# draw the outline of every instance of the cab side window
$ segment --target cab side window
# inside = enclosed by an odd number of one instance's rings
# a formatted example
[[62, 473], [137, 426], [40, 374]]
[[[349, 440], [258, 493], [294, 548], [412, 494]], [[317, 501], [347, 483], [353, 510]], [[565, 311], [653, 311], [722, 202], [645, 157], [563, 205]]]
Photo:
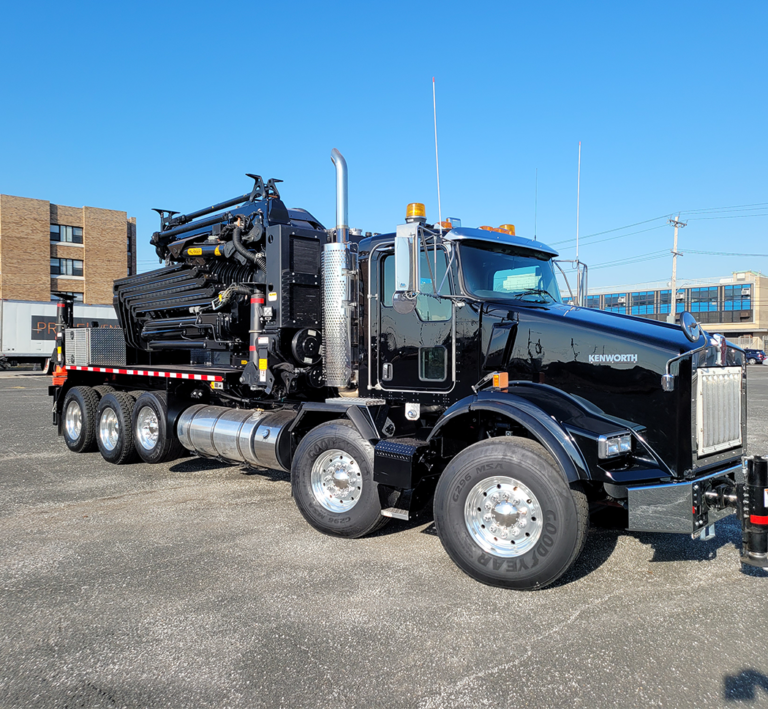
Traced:
[[447, 275], [448, 260], [446, 251], [438, 247], [435, 261], [435, 251], [431, 249], [427, 251], [422, 251], [420, 261], [420, 289], [422, 293], [417, 297], [416, 306], [416, 312], [422, 321], [430, 322], [450, 320], [452, 315], [452, 304], [450, 300], [433, 297], [433, 282], [430, 276], [430, 268], [435, 277], [434, 288], [438, 294], [447, 295], [451, 293], [450, 275]]
[[395, 285], [395, 262], [393, 253], [384, 257], [381, 262], [381, 301], [384, 306], [392, 307], [393, 303], [393, 297]]

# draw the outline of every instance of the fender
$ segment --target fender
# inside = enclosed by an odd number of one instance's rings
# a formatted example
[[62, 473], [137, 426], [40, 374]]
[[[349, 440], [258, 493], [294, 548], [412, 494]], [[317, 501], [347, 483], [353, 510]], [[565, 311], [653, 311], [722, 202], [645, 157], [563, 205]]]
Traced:
[[478, 411], [487, 411], [494, 412], [514, 421], [526, 429], [558, 461], [561, 471], [568, 482], [591, 479], [590, 472], [582, 454], [562, 425], [542, 409], [522, 397], [502, 391], [491, 391], [469, 396], [459, 401], [448, 409], [431, 432], [427, 440], [429, 442], [438, 437], [442, 428], [447, 424], [465, 414]]
[[375, 418], [368, 407], [362, 407], [351, 401], [347, 404], [343, 402], [334, 405], [316, 402], [306, 402], [302, 404], [296, 417], [288, 429], [292, 432], [298, 430], [305, 425], [304, 419], [308, 418], [312, 422], [310, 428], [326, 421], [346, 418], [354, 424], [360, 434], [374, 445], [382, 438], [382, 434], [378, 431]]

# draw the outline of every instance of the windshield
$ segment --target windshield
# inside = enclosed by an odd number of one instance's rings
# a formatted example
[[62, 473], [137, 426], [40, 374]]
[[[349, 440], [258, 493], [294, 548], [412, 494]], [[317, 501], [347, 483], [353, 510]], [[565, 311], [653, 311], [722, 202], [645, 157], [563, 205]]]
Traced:
[[465, 288], [473, 295], [485, 299], [521, 299], [542, 302], [562, 302], [551, 260], [536, 258], [530, 251], [501, 244], [474, 244], [462, 243], [460, 247], [461, 263]]

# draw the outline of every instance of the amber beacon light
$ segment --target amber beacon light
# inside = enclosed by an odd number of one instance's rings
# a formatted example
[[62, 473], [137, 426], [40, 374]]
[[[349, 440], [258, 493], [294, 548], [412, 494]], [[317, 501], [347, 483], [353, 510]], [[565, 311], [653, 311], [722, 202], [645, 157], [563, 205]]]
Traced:
[[426, 221], [426, 214], [425, 205], [422, 203], [411, 203], [407, 205], [406, 214], [406, 222], [417, 221], [422, 222]]

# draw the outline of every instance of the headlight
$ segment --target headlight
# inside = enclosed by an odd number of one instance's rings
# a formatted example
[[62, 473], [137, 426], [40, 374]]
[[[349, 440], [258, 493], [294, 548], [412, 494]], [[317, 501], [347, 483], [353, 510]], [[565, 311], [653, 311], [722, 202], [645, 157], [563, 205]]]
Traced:
[[603, 459], [613, 457], [631, 452], [632, 448], [632, 439], [631, 434], [623, 434], [614, 436], [600, 436], [598, 439], [598, 457]]

